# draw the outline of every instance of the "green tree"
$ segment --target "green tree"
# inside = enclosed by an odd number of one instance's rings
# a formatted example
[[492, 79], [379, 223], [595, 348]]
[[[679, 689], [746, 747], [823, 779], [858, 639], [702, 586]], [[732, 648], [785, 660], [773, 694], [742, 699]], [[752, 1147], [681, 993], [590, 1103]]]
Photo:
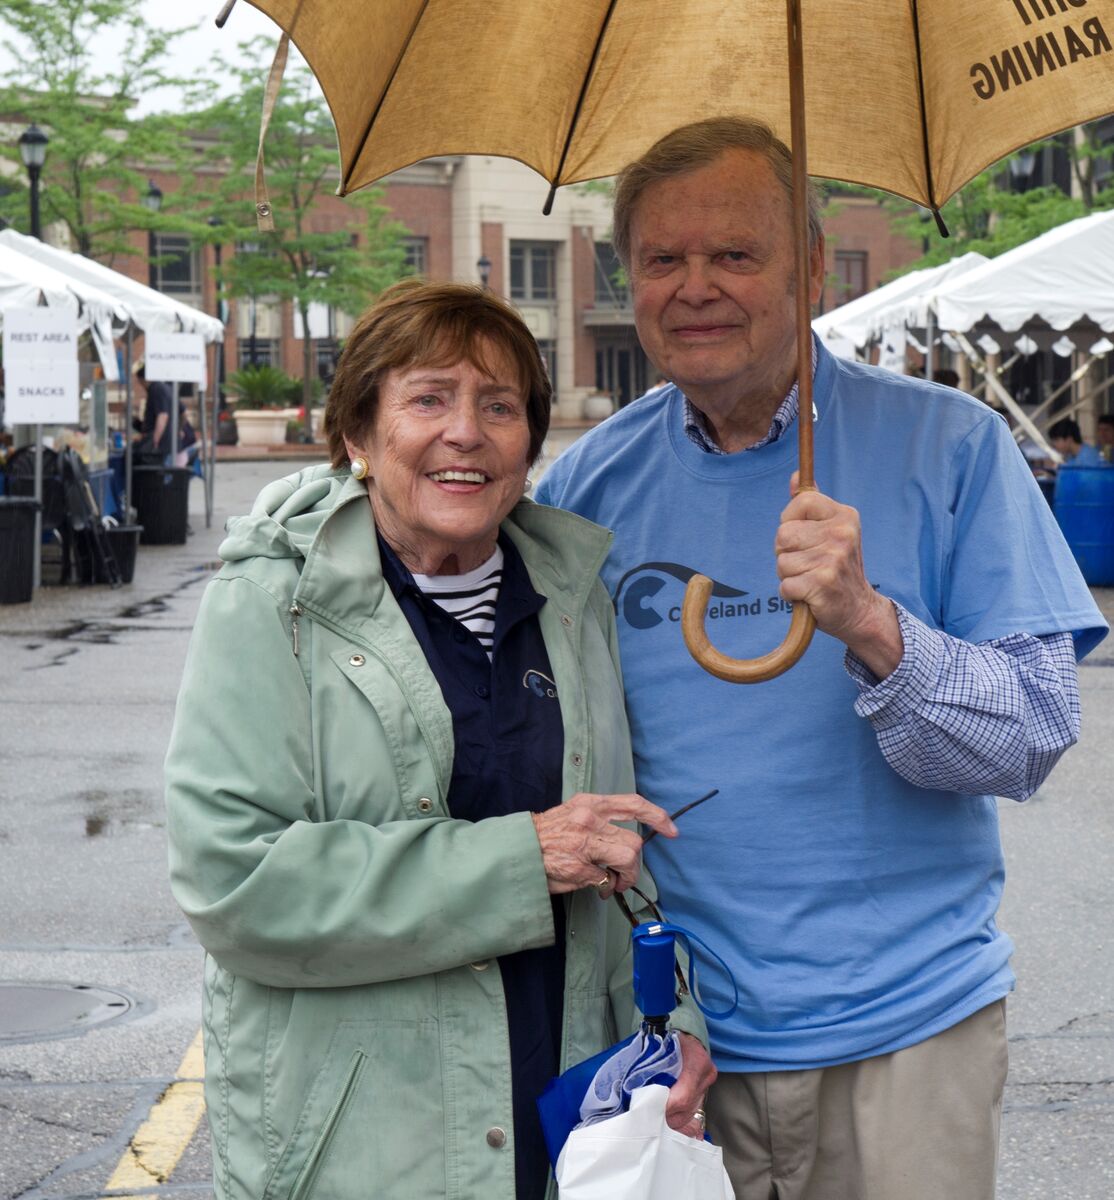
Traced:
[[[9, 121], [37, 123], [50, 138], [40, 191], [43, 223], [63, 222], [77, 251], [110, 262], [115, 255], [136, 252], [128, 237], [136, 229], [167, 228], [172, 214], [152, 215], [141, 202], [148, 182], [144, 166], [183, 171], [181, 117], [157, 115], [137, 119], [132, 111], [138, 98], [154, 88], [187, 85], [164, 69], [176, 33], [153, 30], [144, 25], [140, 0], [0, 0], [0, 28], [7, 27], [4, 45], [16, 63], [0, 81], [0, 110]], [[24, 188], [11, 186], [0, 197], [0, 215], [16, 228], [27, 230], [28, 206]], [[110, 59], [93, 51], [92, 37], [114, 29], [124, 37], [123, 51]], [[0, 154], [15, 163], [6, 173], [13, 182], [26, 179], [16, 144], [0, 145]]]
[[[335, 133], [327, 107], [312, 74], [301, 64], [289, 67], [270, 122], [265, 145], [267, 185], [275, 222], [274, 232], [257, 233], [254, 200], [254, 178], [266, 69], [258, 60], [260, 46], [241, 45], [241, 67], [225, 64], [221, 76], [237, 81], [233, 94], [219, 100], [195, 121], [212, 141], [211, 162], [213, 184], [209, 194], [199, 193], [219, 224], [212, 228], [199, 219], [191, 228], [196, 239], [236, 244], [238, 248], [221, 272], [229, 296], [255, 299], [267, 297], [291, 302], [301, 315], [303, 332], [308, 335], [311, 304], [321, 304], [356, 316], [384, 288], [404, 275], [403, 224], [390, 220], [379, 189], [366, 189], [345, 199], [352, 218], [343, 228], [323, 228], [319, 201], [334, 193], [339, 178]], [[303, 397], [308, 438], [315, 372], [313, 341], [303, 338]]]
[[[881, 200], [891, 216], [893, 229], [924, 247], [924, 255], [895, 272], [896, 276], [915, 269], [941, 264], [966, 252], [979, 252], [991, 258], [1087, 213], [1114, 207], [1114, 186], [1098, 187], [1099, 167], [1114, 160], [1114, 144], [1099, 142], [1098, 123], [1091, 123], [1068, 135], [1057, 135], [997, 162], [966, 185], [942, 207], [941, 214], [951, 234], [947, 239], [938, 236], [931, 214], [889, 194], [863, 189]], [[1056, 147], [1068, 155], [1079, 195], [1073, 197], [1054, 185], [1017, 192], [1012, 188], [1010, 164], [1025, 152], [1039, 156], [1046, 147]]]

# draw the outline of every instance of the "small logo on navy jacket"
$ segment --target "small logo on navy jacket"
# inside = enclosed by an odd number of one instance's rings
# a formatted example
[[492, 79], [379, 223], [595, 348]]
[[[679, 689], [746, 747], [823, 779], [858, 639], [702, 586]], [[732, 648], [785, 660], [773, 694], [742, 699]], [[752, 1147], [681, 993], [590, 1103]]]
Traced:
[[537, 697], [555, 699], [557, 698], [557, 689], [555, 681], [540, 671], [530, 669], [523, 676], [523, 687], [529, 690]]
[[[627, 571], [620, 579], [614, 593], [613, 600], [617, 616], [634, 630], [649, 630], [665, 622], [679, 623], [685, 587], [691, 578], [699, 573], [698, 569], [671, 562], [654, 561], [640, 564]], [[707, 612], [708, 620], [731, 619], [792, 611], [792, 604], [775, 593], [765, 598], [751, 596], [747, 591], [713, 579], [712, 597]]]

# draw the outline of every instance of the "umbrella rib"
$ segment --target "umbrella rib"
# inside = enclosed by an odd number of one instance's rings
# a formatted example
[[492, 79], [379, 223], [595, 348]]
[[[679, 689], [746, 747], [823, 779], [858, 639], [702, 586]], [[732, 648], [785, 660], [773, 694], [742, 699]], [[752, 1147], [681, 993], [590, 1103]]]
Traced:
[[[429, 6], [430, 0], [422, 0], [421, 7], [401, 47], [362, 136], [359, 141], [351, 161], [354, 166], [359, 160], [362, 154], [404, 58]], [[346, 179], [342, 182], [347, 183]]]
[[600, 52], [617, 0], [610, 0], [594, 45], [590, 61], [581, 86], [556, 173], [543, 208], [543, 215], [550, 215], [558, 186], [577, 126], [587, 91], [593, 76]]
[[942, 237], [949, 237], [949, 232], [938, 207], [934, 204], [935, 190], [930, 154], [921, 48], [921, 41], [919, 23], [918, 0], [911, 0], [911, 6], [916, 56], [916, 69], [923, 158], [928, 189], [929, 206]]

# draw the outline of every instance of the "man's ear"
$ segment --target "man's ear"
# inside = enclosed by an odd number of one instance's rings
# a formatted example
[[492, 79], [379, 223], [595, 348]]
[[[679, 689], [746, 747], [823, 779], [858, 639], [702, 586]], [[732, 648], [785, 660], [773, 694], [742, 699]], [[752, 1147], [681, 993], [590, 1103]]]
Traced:
[[814, 245], [810, 247], [809, 265], [810, 289], [810, 302], [815, 305], [819, 300], [823, 290], [825, 275], [825, 236], [821, 234]]

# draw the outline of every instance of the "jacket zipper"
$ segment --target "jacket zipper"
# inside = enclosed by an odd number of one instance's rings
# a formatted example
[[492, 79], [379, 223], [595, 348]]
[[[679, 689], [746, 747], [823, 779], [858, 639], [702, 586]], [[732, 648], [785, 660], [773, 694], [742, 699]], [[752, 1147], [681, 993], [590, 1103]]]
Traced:
[[296, 658], [299, 654], [299, 617], [303, 614], [303, 610], [301, 606], [295, 602], [290, 607], [288, 611], [291, 616], [291, 628], [293, 647], [293, 653]]

